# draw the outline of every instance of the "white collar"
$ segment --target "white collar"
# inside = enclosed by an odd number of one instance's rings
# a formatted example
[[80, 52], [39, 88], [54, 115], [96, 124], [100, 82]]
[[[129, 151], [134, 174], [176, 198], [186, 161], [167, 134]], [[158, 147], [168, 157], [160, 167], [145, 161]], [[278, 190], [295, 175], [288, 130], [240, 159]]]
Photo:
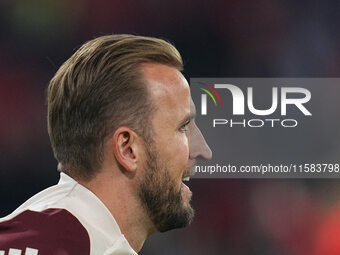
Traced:
[[76, 192], [76, 195], [79, 199], [81, 208], [77, 208], [78, 213], [80, 210], [80, 215], [77, 215], [82, 219], [81, 221], [85, 222], [105, 236], [109, 238], [113, 241], [116, 241], [118, 237], [121, 241], [120, 242], [126, 243], [132, 251], [136, 254], [133, 250], [124, 236], [121, 232], [119, 226], [111, 213], [101, 200], [91, 191], [66, 174], [61, 172], [60, 179], [57, 185], [62, 185], [73, 186], [72, 190]]

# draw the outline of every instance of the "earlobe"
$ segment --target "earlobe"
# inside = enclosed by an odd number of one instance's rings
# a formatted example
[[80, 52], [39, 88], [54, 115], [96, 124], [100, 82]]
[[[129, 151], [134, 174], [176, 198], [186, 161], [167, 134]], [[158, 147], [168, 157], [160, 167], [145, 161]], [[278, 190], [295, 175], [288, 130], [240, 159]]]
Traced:
[[137, 144], [137, 134], [133, 131], [130, 129], [126, 127], [119, 127], [115, 132], [113, 136], [113, 152], [116, 159], [119, 164], [127, 171], [132, 172], [136, 170], [137, 168], [137, 158], [138, 160], [137, 149], [138, 145]]

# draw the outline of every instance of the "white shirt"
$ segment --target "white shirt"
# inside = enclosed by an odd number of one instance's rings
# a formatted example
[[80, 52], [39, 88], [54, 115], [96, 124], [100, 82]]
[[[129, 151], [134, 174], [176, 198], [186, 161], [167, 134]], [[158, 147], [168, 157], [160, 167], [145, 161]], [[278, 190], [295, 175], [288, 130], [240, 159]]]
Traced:
[[[47, 209], [56, 208], [65, 209], [78, 219], [89, 235], [90, 243], [90, 255], [137, 255], [137, 253], [133, 250], [124, 236], [121, 232], [119, 226], [110, 212], [98, 197], [89, 190], [64, 173], [61, 173], [60, 179], [57, 185], [52, 186], [40, 192], [28, 200], [18, 208], [11, 214], [0, 219], [0, 223], [14, 218], [24, 212], [28, 210], [36, 212], [41, 212]], [[0, 245], [0, 251], [2, 249]]]

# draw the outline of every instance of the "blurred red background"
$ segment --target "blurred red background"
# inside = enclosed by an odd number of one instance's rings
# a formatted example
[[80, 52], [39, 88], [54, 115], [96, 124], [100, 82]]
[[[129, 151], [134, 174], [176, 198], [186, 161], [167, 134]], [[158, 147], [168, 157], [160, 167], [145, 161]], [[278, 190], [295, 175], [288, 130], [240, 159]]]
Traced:
[[[46, 124], [46, 107], [45, 92], [48, 82], [60, 65], [85, 41], [100, 35], [115, 33], [130, 33], [164, 38], [174, 43], [181, 53], [185, 63], [184, 73], [187, 78], [194, 77], [337, 77], [340, 73], [340, 1], [315, 1], [269, 0], [249, 1], [161, 1], [61, 0], [2, 0], [0, 8], [0, 217], [8, 214], [28, 198], [42, 189], [57, 182], [58, 174], [48, 139]], [[189, 228], [152, 236], [146, 243], [140, 254], [277, 254], [281, 255], [340, 254], [340, 198], [340, 180], [241, 180], [235, 179], [213, 180], [195, 179], [189, 183], [194, 193], [195, 221]], [[326, 153], [331, 157], [339, 153], [339, 147], [335, 146]]]

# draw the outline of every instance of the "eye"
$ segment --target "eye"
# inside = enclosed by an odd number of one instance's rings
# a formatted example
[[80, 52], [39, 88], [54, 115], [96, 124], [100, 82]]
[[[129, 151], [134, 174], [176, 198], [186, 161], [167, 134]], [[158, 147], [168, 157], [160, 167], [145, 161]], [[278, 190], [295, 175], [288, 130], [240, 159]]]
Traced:
[[189, 120], [183, 124], [180, 128], [180, 131], [184, 132], [188, 131], [188, 126], [190, 122], [190, 120]]

